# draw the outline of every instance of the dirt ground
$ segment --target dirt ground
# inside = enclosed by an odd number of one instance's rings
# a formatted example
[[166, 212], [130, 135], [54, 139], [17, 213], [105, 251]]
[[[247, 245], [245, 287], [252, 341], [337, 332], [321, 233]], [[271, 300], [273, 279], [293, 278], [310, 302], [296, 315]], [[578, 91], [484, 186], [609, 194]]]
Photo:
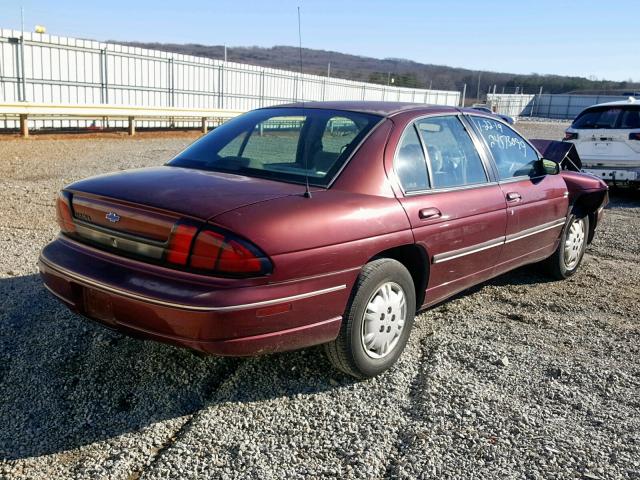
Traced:
[[[199, 358], [184, 349], [123, 337], [67, 311], [41, 286], [36, 265], [39, 250], [57, 234], [53, 200], [58, 189], [75, 180], [103, 172], [161, 164], [197, 137], [194, 132], [175, 135], [144, 133], [131, 139], [124, 135], [0, 137], [0, 186], [4, 201], [0, 214], [0, 478], [107, 478], [111, 479], [200, 478], [300, 479], [305, 478], [424, 478], [623, 479], [640, 477], [640, 193], [613, 191], [605, 220], [588, 249], [581, 270], [567, 282], [550, 281], [534, 266], [519, 269], [463, 293], [419, 316], [408, 346], [397, 367], [375, 379], [357, 382], [333, 370], [319, 348], [247, 359]], [[517, 128], [531, 138], [560, 139], [566, 125], [556, 122], [519, 122]]]

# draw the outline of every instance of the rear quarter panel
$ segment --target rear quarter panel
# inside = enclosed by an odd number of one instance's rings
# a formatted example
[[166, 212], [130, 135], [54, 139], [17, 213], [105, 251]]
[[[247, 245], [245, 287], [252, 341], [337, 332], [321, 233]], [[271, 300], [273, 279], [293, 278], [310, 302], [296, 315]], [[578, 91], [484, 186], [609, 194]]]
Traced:
[[213, 223], [243, 236], [253, 242], [271, 258], [274, 264], [272, 281], [282, 281], [350, 269], [358, 269], [377, 253], [392, 247], [413, 242], [413, 237], [405, 214], [395, 197], [382, 197], [328, 190], [314, 193], [312, 198], [297, 196], [282, 198], [238, 209], [215, 218]]

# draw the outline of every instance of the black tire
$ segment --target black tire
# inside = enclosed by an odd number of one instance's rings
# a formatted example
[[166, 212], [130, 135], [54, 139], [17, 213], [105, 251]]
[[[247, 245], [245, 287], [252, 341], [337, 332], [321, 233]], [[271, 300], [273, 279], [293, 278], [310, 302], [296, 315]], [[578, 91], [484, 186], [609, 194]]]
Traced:
[[[387, 370], [397, 361], [405, 347], [414, 321], [416, 310], [416, 300], [414, 283], [408, 270], [397, 260], [383, 258], [372, 261], [364, 266], [355, 284], [344, 315], [339, 335], [334, 341], [325, 345], [325, 351], [332, 364], [338, 369], [352, 376], [360, 379], [373, 377]], [[363, 330], [367, 305], [374, 300], [383, 286], [401, 289], [405, 300], [405, 318], [403, 327], [398, 327], [396, 315], [390, 315], [386, 318], [379, 319], [380, 328], [384, 328], [388, 335], [393, 335], [390, 329], [397, 328], [400, 332], [391, 343], [390, 350], [380, 358], [374, 358], [375, 352], [365, 347]], [[399, 295], [397, 290], [393, 295]]]
[[[587, 244], [589, 229], [589, 219], [588, 215], [577, 214], [571, 213], [568, 218], [560, 238], [560, 242], [555, 252], [544, 262], [548, 273], [552, 277], [560, 280], [565, 279], [575, 274], [582, 261]], [[583, 222], [582, 228], [584, 232], [583, 239], [580, 245], [573, 244], [574, 251], [577, 256], [570, 263], [566, 252], [565, 245], [573, 224]]]

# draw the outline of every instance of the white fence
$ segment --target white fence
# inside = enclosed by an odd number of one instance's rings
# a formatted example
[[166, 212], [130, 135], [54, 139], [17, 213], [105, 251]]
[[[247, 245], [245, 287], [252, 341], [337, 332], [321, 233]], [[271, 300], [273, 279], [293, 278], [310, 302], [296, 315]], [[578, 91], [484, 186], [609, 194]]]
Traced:
[[628, 96], [590, 95], [552, 94], [532, 95], [509, 94], [487, 94], [487, 102], [499, 113], [520, 117], [540, 117], [554, 119], [574, 119], [581, 111], [590, 106], [601, 103], [624, 100], [628, 100]]
[[[132, 106], [248, 110], [264, 106], [295, 101], [348, 100], [383, 100], [438, 104], [457, 106], [460, 102], [460, 92], [392, 87], [298, 73], [287, 71], [94, 41], [25, 32], [23, 39], [19, 31], [0, 29], [0, 103], [23, 102], [78, 104], [111, 104]], [[87, 125], [87, 120], [38, 120], [33, 127], [61, 127], [73, 125]], [[0, 128], [17, 128], [16, 121], [0, 118]], [[156, 121], [145, 121], [142, 126], [164, 126], [168, 122]]]

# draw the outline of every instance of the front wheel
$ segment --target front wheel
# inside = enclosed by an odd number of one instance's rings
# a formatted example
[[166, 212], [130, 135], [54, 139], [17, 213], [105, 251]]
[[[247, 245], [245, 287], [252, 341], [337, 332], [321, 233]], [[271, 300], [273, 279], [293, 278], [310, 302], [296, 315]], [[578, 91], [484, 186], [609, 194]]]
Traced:
[[571, 214], [568, 219], [561, 236], [560, 242], [554, 254], [546, 260], [547, 269], [551, 276], [558, 279], [565, 279], [573, 275], [577, 270], [583, 258], [587, 243], [587, 239], [589, 230], [589, 219], [588, 215], [584, 215]]
[[416, 310], [415, 288], [410, 272], [399, 262], [392, 259], [378, 259], [365, 265], [355, 285], [344, 316], [340, 332], [336, 340], [326, 345], [325, 350], [330, 361], [338, 369], [357, 378], [366, 378], [376, 376], [391, 367], [398, 359], [405, 347], [412, 327]]

